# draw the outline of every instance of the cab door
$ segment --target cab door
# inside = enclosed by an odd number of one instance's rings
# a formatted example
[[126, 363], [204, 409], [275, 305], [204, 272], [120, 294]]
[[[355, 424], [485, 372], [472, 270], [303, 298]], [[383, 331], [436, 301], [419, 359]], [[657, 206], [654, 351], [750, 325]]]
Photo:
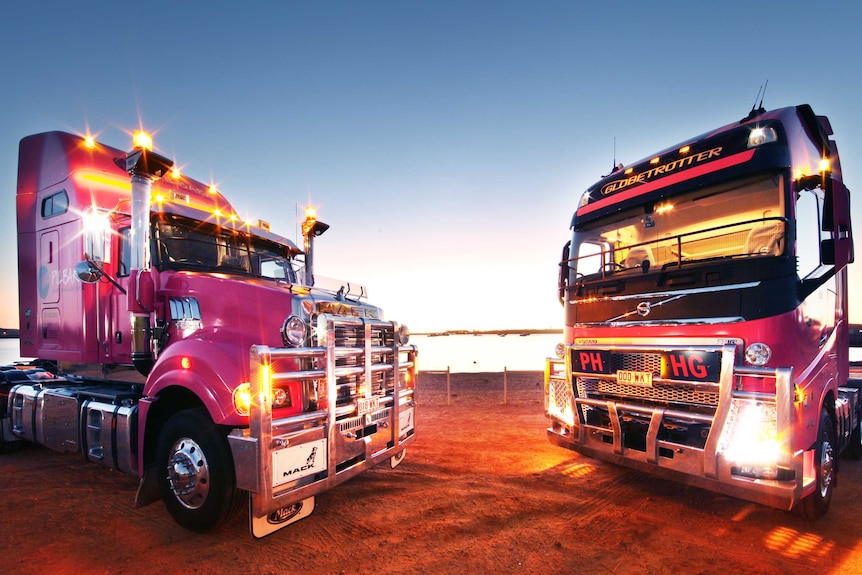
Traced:
[[110, 363], [125, 365], [131, 365], [131, 341], [130, 314], [128, 310], [127, 296], [129, 277], [130, 251], [129, 237], [131, 228], [128, 222], [122, 222], [114, 236], [116, 243], [116, 271], [115, 278], [122, 290], [111, 284], [109, 302], [108, 327], [106, 331], [108, 337], [107, 346]]

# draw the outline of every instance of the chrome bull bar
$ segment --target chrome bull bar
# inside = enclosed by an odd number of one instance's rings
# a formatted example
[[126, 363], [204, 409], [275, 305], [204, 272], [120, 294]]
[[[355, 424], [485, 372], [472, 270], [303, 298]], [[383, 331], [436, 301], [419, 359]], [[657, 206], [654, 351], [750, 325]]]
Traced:
[[[413, 421], [415, 376], [417, 348], [412, 345], [398, 345], [397, 323], [378, 320], [321, 314], [317, 320], [316, 333], [321, 346], [301, 348], [274, 348], [258, 345], [251, 348], [249, 429], [235, 429], [228, 437], [235, 464], [237, 488], [251, 492], [250, 521], [283, 516], [284, 509], [324, 491], [402, 452], [414, 439]], [[283, 419], [273, 419], [271, 391], [275, 384], [294, 381], [307, 382], [316, 381], [322, 388], [320, 408]], [[313, 360], [314, 369], [278, 371], [282, 360]], [[350, 377], [363, 381], [363, 393], [347, 397], [348, 386], [338, 381]], [[352, 329], [363, 338], [337, 344], [336, 329]], [[383, 374], [382, 389], [372, 390], [372, 383]], [[381, 345], [381, 339], [391, 340], [391, 345]], [[302, 465], [290, 463], [299, 459]]]
[[[790, 508], [813, 481], [803, 471], [803, 453], [794, 451], [792, 430], [795, 414], [795, 388], [791, 368], [775, 368], [735, 366], [735, 345], [725, 345], [712, 348], [721, 352], [720, 374], [717, 384], [717, 403], [712, 409], [686, 410], [685, 406], [673, 407], [637, 403], [635, 398], [614, 400], [601, 398], [579, 397], [574, 382], [578, 377], [595, 375], [573, 372], [570, 347], [565, 358], [547, 358], [544, 381], [544, 411], [550, 418], [549, 439], [554, 443], [599, 459], [668, 477], [711, 490], [730, 494], [777, 507]], [[732, 463], [726, 459], [722, 450], [722, 436], [731, 418], [732, 405], [741, 401], [751, 401], [774, 404], [775, 410], [779, 458], [776, 462], [778, 467], [793, 471], [794, 481], [753, 481], [731, 474]], [[659, 437], [663, 426], [674, 420], [700, 424], [709, 430], [703, 446], [683, 445]], [[625, 417], [637, 417], [647, 423], [643, 450], [626, 446]], [[742, 377], [771, 378], [775, 380], [775, 394], [738, 391], [735, 384]], [[613, 347], [613, 351], [636, 354], [686, 348], [682, 346], [647, 346], [622, 345]], [[608, 423], [599, 425], [587, 421], [584, 408], [593, 408], [607, 414]], [[617, 379], [615, 374], [602, 374], [602, 378]]]

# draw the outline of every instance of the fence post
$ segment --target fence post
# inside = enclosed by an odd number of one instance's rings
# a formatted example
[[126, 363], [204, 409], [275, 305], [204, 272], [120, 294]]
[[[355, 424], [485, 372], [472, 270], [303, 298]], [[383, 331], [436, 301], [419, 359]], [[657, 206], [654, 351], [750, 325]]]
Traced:
[[507, 367], [504, 367], [503, 378], [503, 388], [504, 386], [503, 395], [503, 404], [506, 405], [507, 403]]
[[450, 366], [447, 366], [446, 375], [447, 373], [447, 406], [451, 405], [451, 387], [450, 370]]

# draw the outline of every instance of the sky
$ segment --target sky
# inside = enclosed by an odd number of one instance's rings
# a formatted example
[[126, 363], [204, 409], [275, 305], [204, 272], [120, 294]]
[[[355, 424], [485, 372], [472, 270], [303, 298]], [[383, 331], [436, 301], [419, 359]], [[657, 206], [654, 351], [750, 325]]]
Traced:
[[[741, 1], [705, 2], [410, 1], [244, 2], [154, 0], [136, 3], [11, 0], [0, 21], [0, 206], [0, 270], [10, 271], [0, 288], [0, 327], [18, 327], [14, 205], [19, 140], [29, 134], [54, 130], [96, 133], [100, 142], [124, 149], [132, 147], [128, 132], [141, 126], [153, 132], [156, 149], [176, 161], [190, 178], [215, 183], [242, 216], [269, 221], [273, 230], [297, 241], [297, 213], [309, 202], [331, 228], [315, 243], [315, 273], [365, 284], [374, 303], [415, 332], [455, 329], [562, 328], [563, 316], [556, 294], [558, 264], [573, 211], [582, 192], [618, 162], [630, 163], [696, 135], [746, 116], [766, 82], [765, 108], [808, 104], [831, 120], [850, 193], [862, 189], [862, 73], [861, 4], [857, 2]], [[857, 234], [862, 234], [862, 200], [852, 201]], [[862, 283], [862, 258], [851, 267], [851, 287]], [[851, 322], [862, 323], [862, 301], [851, 301]]]

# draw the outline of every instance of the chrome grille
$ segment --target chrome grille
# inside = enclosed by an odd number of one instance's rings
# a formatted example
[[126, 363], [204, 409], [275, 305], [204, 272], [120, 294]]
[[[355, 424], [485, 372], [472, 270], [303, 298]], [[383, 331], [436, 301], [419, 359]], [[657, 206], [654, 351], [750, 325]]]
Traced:
[[616, 380], [580, 377], [576, 379], [577, 397], [594, 398], [598, 397], [620, 399], [624, 400], [633, 399], [651, 401], [666, 404], [692, 404], [716, 407], [718, 405], [719, 393], [701, 390], [692, 386], [669, 385], [665, 386], [643, 386], [620, 384]]
[[657, 353], [646, 353], [642, 354], [632, 353], [613, 353], [611, 360], [611, 367], [613, 371], [624, 370], [650, 372], [657, 376], [661, 373], [661, 355]]
[[555, 380], [553, 379], [549, 381], [549, 391], [551, 399], [551, 405], [556, 407], [560, 413], [572, 410], [571, 397], [568, 388], [569, 385], [567, 381], [563, 380]]

